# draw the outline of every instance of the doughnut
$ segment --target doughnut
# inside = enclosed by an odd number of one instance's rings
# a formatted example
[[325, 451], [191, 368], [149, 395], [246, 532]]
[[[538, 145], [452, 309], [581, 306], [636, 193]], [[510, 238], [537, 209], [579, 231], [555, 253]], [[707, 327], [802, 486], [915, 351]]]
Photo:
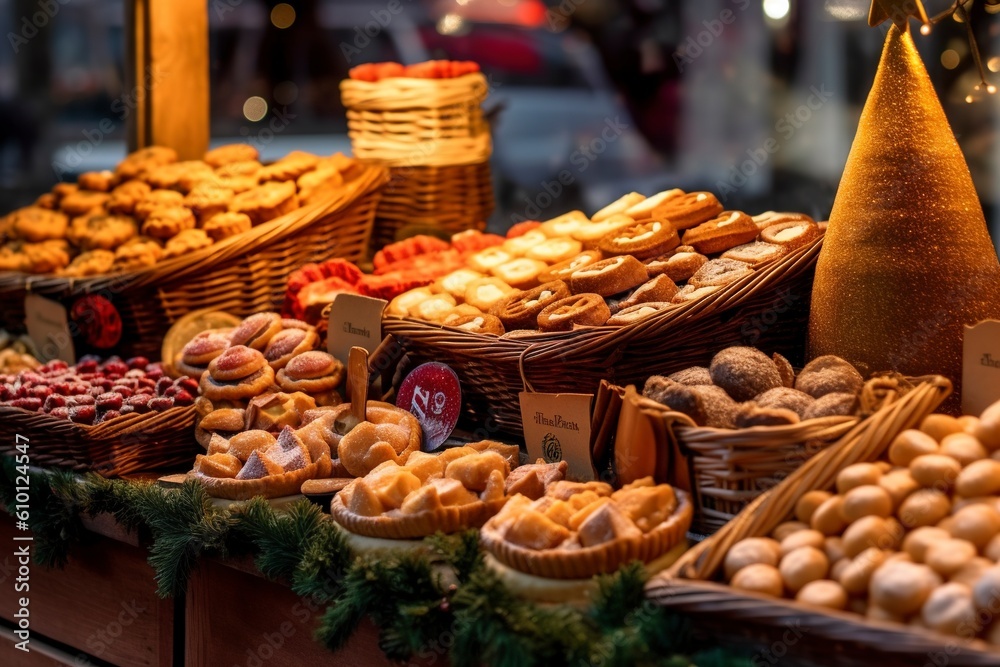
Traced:
[[731, 347], [717, 353], [713, 358], [708, 368], [714, 384], [722, 388], [736, 401], [748, 401], [770, 389], [782, 386], [781, 378], [773, 361], [758, 349], [747, 347]]
[[723, 212], [724, 208], [715, 195], [709, 192], [693, 192], [686, 194], [669, 198], [655, 209], [651, 217], [670, 221], [677, 230], [683, 230], [693, 228], [713, 218]]
[[597, 294], [585, 293], [561, 299], [547, 306], [538, 314], [537, 321], [538, 329], [546, 332], [571, 330], [576, 326], [599, 326], [605, 324], [611, 315], [610, 310], [602, 297]]
[[211, 360], [208, 366], [208, 370], [213, 379], [225, 382], [236, 381], [252, 375], [268, 365], [264, 356], [260, 351], [241, 345], [232, 345], [224, 350], [220, 355]]
[[600, 222], [616, 215], [622, 214], [628, 209], [646, 199], [645, 195], [635, 192], [631, 192], [621, 197], [595, 213], [590, 219], [594, 222]]
[[701, 266], [689, 280], [689, 284], [696, 287], [717, 286], [721, 287], [737, 281], [753, 273], [752, 267], [742, 262], [731, 259], [713, 259]]
[[333, 389], [339, 385], [343, 379], [345, 374], [344, 364], [328, 353], [321, 351], [308, 351], [297, 356], [276, 374], [277, 381], [282, 390], [289, 393], [299, 391], [309, 394], [317, 394]]
[[687, 285], [681, 288], [675, 296], [670, 301], [675, 304], [682, 304], [698, 300], [708, 295], [717, 292], [723, 288], [720, 286], [713, 286], [697, 287], [693, 285]]
[[846, 393], [859, 394], [864, 385], [864, 380], [858, 371], [848, 362], [833, 355], [824, 355], [809, 362], [800, 373], [795, 383], [795, 388], [818, 398], [831, 393]]
[[498, 266], [514, 259], [514, 255], [498, 246], [494, 246], [481, 251], [470, 256], [466, 261], [469, 267], [481, 273], [486, 274], [490, 273], [492, 269]]
[[538, 229], [548, 237], [553, 238], [570, 236], [582, 226], [590, 223], [589, 219], [582, 211], [574, 210], [562, 215], [542, 223]]
[[264, 351], [264, 357], [275, 371], [285, 367], [291, 359], [302, 353], [313, 349], [318, 342], [318, 336], [314, 330], [308, 330], [289, 328], [281, 331], [270, 340]]
[[722, 258], [737, 260], [756, 268], [780, 258], [786, 254], [787, 250], [782, 246], [764, 242], [754, 241], [729, 249], [723, 253]]
[[282, 330], [282, 318], [278, 313], [262, 312], [247, 317], [234, 329], [230, 335], [231, 344], [235, 346], [245, 346], [260, 350], [264, 350], [272, 337]]
[[803, 416], [803, 420], [826, 417], [843, 416], [851, 416], [855, 414], [859, 405], [859, 399], [857, 394], [845, 393], [831, 393], [819, 398], [808, 408]]
[[444, 293], [436, 294], [423, 300], [411, 309], [411, 313], [413, 317], [427, 321], [434, 322], [444, 318], [447, 315], [456, 307], [457, 303], [455, 298], [449, 294]]
[[809, 244], [821, 236], [823, 231], [813, 222], [788, 222], [771, 225], [759, 233], [762, 241], [782, 246], [789, 252]]
[[508, 238], [500, 247], [514, 257], [521, 257], [534, 247], [545, 242], [548, 238], [544, 233], [537, 229], [535, 229], [513, 238]]
[[782, 212], [769, 211], [753, 216], [753, 221], [761, 231], [773, 225], [791, 222], [815, 222], [810, 216], [800, 213]]
[[557, 280], [568, 281], [571, 274], [578, 269], [603, 259], [603, 254], [598, 250], [595, 249], [582, 252], [571, 258], [552, 265], [538, 276], [540, 283], [545, 283]]
[[680, 245], [680, 238], [675, 228], [668, 222], [653, 219], [642, 222], [638, 222], [610, 233], [597, 242], [597, 247], [606, 255], [621, 255], [628, 254], [640, 259], [646, 259], [659, 256], [675, 248]]
[[735, 427], [740, 428], [747, 428], [759, 426], [780, 426], [798, 423], [801, 418], [793, 411], [781, 408], [762, 408], [753, 402], [749, 401], [740, 405], [735, 418]]
[[505, 331], [509, 331], [517, 329], [535, 329], [538, 321], [538, 316], [547, 306], [572, 295], [567, 284], [561, 281], [553, 281], [526, 291], [517, 291], [495, 304], [492, 314], [499, 318]]
[[805, 415], [811, 406], [815, 403], [816, 399], [803, 392], [784, 386], [770, 389], [756, 396], [753, 400], [760, 408], [783, 409], [794, 411], [802, 419], [806, 419]]
[[520, 257], [506, 262], [491, 269], [490, 273], [515, 289], [529, 289], [539, 284], [538, 276], [549, 267], [544, 261]]
[[785, 357], [778, 353], [773, 353], [772, 359], [777, 367], [782, 378], [783, 386], [791, 389], [794, 386], [795, 372], [791, 364]]
[[692, 246], [699, 252], [706, 255], [720, 253], [749, 242], [755, 240], [759, 233], [756, 226], [750, 216], [740, 211], [727, 211], [712, 219], [686, 231], [683, 237], [683, 244]]
[[448, 326], [479, 334], [503, 335], [505, 332], [502, 322], [496, 316], [484, 313], [476, 315], [463, 315], [458, 317], [453, 320], [443, 322]]
[[665, 255], [646, 261], [647, 270], [651, 276], [660, 275], [666, 275], [676, 282], [683, 282], [689, 280], [709, 259], [705, 256], [696, 252], [688, 246], [679, 246], [673, 253]]
[[589, 264], [583, 268], [577, 270], [570, 275], [570, 285], [573, 293], [592, 293], [604, 296], [609, 296], [620, 293], [640, 285], [648, 280], [648, 274], [644, 265], [634, 257], [627, 255], [621, 255]]
[[434, 288], [449, 294], [457, 301], [464, 301], [464, 295], [468, 285], [472, 281], [484, 277], [484, 274], [472, 269], [464, 268], [452, 272], [440, 278], [433, 283]]
[[540, 260], [549, 264], [554, 264], [573, 259], [582, 251], [582, 243], [567, 236], [548, 239], [529, 248], [524, 256], [530, 259]]
[[624, 211], [625, 215], [632, 218], [638, 222], [654, 218], [653, 212], [660, 206], [672, 198], [684, 195], [683, 190], [677, 189], [671, 189], [657, 194], [647, 198], [633, 205]]
[[480, 309], [484, 312], [489, 311], [493, 305], [505, 296], [513, 292], [514, 288], [502, 280], [495, 278], [481, 278], [472, 281], [467, 285], [464, 300], [468, 304]]
[[637, 322], [664, 310], [672, 308], [676, 305], [669, 302], [658, 302], [654, 301], [631, 305], [621, 309], [608, 320], [607, 324], [611, 326], [625, 326]]
[[591, 249], [596, 247], [598, 242], [605, 236], [621, 229], [635, 224], [635, 220], [623, 215], [616, 215], [602, 221], [585, 224], [571, 234], [572, 238], [581, 242], [585, 249]]

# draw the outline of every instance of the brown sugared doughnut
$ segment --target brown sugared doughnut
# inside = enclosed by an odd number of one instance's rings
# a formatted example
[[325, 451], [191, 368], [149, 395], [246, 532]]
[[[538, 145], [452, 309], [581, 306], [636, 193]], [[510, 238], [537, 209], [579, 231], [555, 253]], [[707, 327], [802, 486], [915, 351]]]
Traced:
[[547, 306], [572, 295], [569, 288], [564, 281], [553, 281], [528, 290], [513, 293], [496, 304], [492, 314], [499, 318], [505, 331], [509, 331], [517, 329], [536, 329], [538, 316]]
[[823, 417], [842, 416], [852, 416], [856, 411], [859, 404], [859, 400], [857, 394], [841, 393], [831, 393], [818, 398], [805, 412], [802, 419], [811, 419]]
[[816, 400], [803, 392], [783, 386], [770, 389], [755, 397], [754, 400], [761, 408], [782, 409], [790, 410], [799, 415], [800, 419], [805, 419], [805, 416]]
[[782, 378], [783, 386], [790, 388], [794, 387], [795, 371], [791, 364], [785, 357], [778, 353], [773, 353], [772, 358]]
[[860, 392], [864, 385], [864, 380], [858, 371], [848, 362], [833, 355], [824, 355], [809, 362], [801, 372], [796, 380], [795, 388], [818, 398], [831, 393], [849, 393], [856, 394]]
[[735, 420], [738, 404], [724, 391], [718, 387], [709, 385], [683, 385], [662, 376], [653, 376], [647, 380], [643, 390], [643, 395], [691, 418], [699, 425], [717, 428], [734, 428]]
[[672, 224], [666, 221], [652, 219], [633, 224], [610, 233], [598, 241], [597, 246], [605, 255], [623, 255], [628, 254], [640, 259], [644, 259], [659, 256], [675, 248], [680, 245], [680, 237]]
[[711, 260], [704, 264], [690, 279], [689, 284], [696, 287], [717, 286], [725, 286], [737, 281], [753, 273], [752, 267], [737, 260], [720, 258]]
[[782, 246], [789, 252], [796, 249], [807, 245], [822, 235], [822, 230], [814, 223], [806, 221], [802, 222], [789, 222], [772, 225], [760, 232], [762, 241]]
[[683, 244], [692, 246], [699, 252], [706, 255], [720, 253], [735, 247], [752, 241], [757, 238], [759, 232], [751, 217], [741, 211], [728, 211], [684, 233]]
[[574, 293], [591, 293], [603, 296], [611, 296], [633, 288], [647, 281], [648, 274], [644, 265], [634, 257], [627, 255], [621, 255], [590, 264], [570, 274], [570, 286]]
[[735, 424], [737, 428], [747, 428], [757, 426], [780, 426], [798, 423], [801, 419], [794, 411], [781, 408], [763, 408], [751, 401], [749, 401], [740, 405], [735, 418]]
[[711, 385], [713, 384], [708, 367], [695, 366], [669, 375], [667, 378], [680, 384], [692, 386], [701, 385]]
[[569, 281], [570, 275], [577, 270], [601, 260], [603, 256], [599, 250], [594, 249], [585, 251], [567, 260], [552, 265], [545, 271], [540, 274], [538, 278], [541, 283], [546, 283], [556, 280]]
[[722, 256], [723, 259], [734, 259], [745, 263], [755, 268], [771, 262], [785, 255], [787, 251], [785, 248], [779, 245], [762, 242], [751, 242], [727, 250]]
[[611, 315], [610, 310], [603, 298], [599, 295], [591, 293], [585, 293], [561, 299], [549, 305], [540, 312], [537, 319], [538, 328], [543, 331], [568, 331], [577, 326], [599, 326], [605, 324]]
[[801, 213], [768, 211], [752, 217], [759, 230], [763, 230], [773, 225], [791, 222], [815, 222], [810, 216]]
[[717, 353], [710, 364], [710, 373], [714, 384], [722, 388], [736, 401], [747, 401], [771, 389], [782, 386], [781, 377], [773, 361], [762, 352], [754, 348], [746, 347], [731, 347]]
[[721, 213], [724, 208], [715, 195], [709, 192], [694, 192], [670, 198], [653, 210], [651, 217], [655, 219], [668, 220], [678, 230], [690, 229], [710, 220]]

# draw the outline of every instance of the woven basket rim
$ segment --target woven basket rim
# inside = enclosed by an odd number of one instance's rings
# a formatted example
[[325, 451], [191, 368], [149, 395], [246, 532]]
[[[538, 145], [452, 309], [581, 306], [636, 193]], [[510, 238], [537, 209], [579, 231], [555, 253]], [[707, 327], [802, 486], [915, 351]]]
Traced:
[[[426, 537], [440, 531], [447, 534], [471, 528], [476, 528], [498, 512], [507, 501], [507, 497], [497, 500], [487, 502], [482, 500], [458, 506], [447, 506], [435, 511], [426, 511], [411, 515], [393, 516], [382, 515], [371, 517], [359, 515], [352, 512], [344, 505], [339, 492], [331, 502], [330, 514], [339, 525], [349, 532], [368, 537], [391, 539], [414, 539]], [[356, 483], [357, 479], [347, 487]]]
[[203, 249], [136, 271], [81, 278], [62, 277], [49, 274], [28, 274], [16, 272], [0, 272], [0, 291], [27, 290], [38, 290], [50, 293], [89, 293], [107, 289], [119, 290], [137, 288], [167, 280], [176, 280], [196, 272], [203, 273], [232, 259], [256, 252], [297, 232], [323, 217], [344, 209], [365, 195], [380, 188], [390, 180], [389, 172], [385, 167], [363, 162], [364, 169], [360, 175], [348, 183], [331, 191], [328, 197], [257, 226], [248, 231], [225, 239]]
[[329, 476], [332, 471], [332, 462], [329, 455], [324, 452], [317, 460], [298, 470], [254, 480], [237, 480], [233, 478], [213, 478], [198, 472], [189, 473], [189, 478], [196, 479], [203, 485], [210, 496], [230, 500], [247, 500], [256, 496], [272, 498], [298, 494], [304, 480]]
[[96, 425], [80, 424], [67, 419], [57, 418], [45, 413], [33, 412], [12, 406], [0, 405], [0, 420], [13, 420], [19, 424], [38, 421], [38, 425], [30, 424], [29, 428], [64, 431], [75, 431], [80, 437], [90, 441], [97, 442], [115, 439], [124, 435], [138, 431], [146, 431], [163, 423], [194, 416], [196, 411], [194, 405], [176, 407], [160, 412], [137, 413], [133, 412]]

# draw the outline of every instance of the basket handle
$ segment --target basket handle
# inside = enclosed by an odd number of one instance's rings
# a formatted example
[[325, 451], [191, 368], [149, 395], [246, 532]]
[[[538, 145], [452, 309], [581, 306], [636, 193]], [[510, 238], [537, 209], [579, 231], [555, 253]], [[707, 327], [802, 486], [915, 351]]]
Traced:
[[937, 408], [952, 391], [952, 383], [942, 376], [930, 376], [899, 400], [858, 424], [838, 442], [810, 459], [778, 486], [762, 494], [715, 534], [690, 550], [669, 570], [666, 576], [705, 580], [714, 576], [729, 550], [735, 543], [747, 537], [767, 534], [791, 513], [799, 498], [809, 490], [830, 488], [841, 470], [851, 464], [877, 459], [901, 431], [914, 427]]

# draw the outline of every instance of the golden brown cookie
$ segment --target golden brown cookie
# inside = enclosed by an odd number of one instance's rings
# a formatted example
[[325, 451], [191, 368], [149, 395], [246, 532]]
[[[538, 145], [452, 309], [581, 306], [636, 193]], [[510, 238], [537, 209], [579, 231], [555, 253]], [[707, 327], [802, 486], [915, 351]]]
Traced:
[[95, 249], [112, 250], [137, 236], [139, 231], [134, 220], [129, 217], [104, 213], [96, 213], [73, 218], [66, 236], [75, 245], [84, 250], [91, 250]]
[[671, 254], [661, 256], [645, 262], [647, 270], [651, 276], [665, 275], [675, 282], [683, 282], [688, 280], [708, 261], [707, 257], [695, 251], [689, 246], [680, 246]]
[[317, 168], [300, 176], [297, 180], [297, 184], [301, 205], [306, 206], [329, 194], [329, 192], [343, 184], [344, 180], [340, 172], [332, 165], [321, 163]]
[[152, 190], [148, 184], [139, 180], [129, 180], [117, 186], [111, 191], [107, 205], [109, 212], [122, 215], [133, 215], [136, 204], [150, 194]]
[[26, 254], [23, 249], [24, 241], [12, 241], [0, 246], [0, 271], [21, 272], [30, 272], [31, 264]]
[[722, 259], [731, 259], [743, 262], [754, 268], [771, 262], [782, 257], [786, 254], [786, 249], [779, 245], [763, 242], [753, 242], [735, 247], [728, 250], [722, 255]]
[[156, 240], [146, 237], [136, 237], [118, 247], [115, 251], [115, 263], [112, 270], [123, 272], [136, 271], [153, 266], [159, 261], [163, 254], [163, 248]]
[[680, 238], [677, 231], [670, 222], [656, 219], [649, 219], [623, 228], [609, 234], [598, 241], [597, 246], [605, 256], [620, 255], [632, 255], [640, 260], [658, 256], [672, 250], [680, 245]]
[[694, 192], [669, 198], [653, 210], [651, 218], [661, 220], [666, 220], [672, 223], [676, 230], [686, 230], [697, 226], [717, 216], [723, 212], [724, 208], [715, 195], [709, 192]]
[[537, 321], [538, 328], [543, 331], [568, 331], [578, 326], [599, 326], [605, 324], [611, 316], [610, 310], [603, 298], [597, 294], [578, 294], [560, 300], [548, 306], [539, 313]]
[[143, 176], [148, 170], [159, 166], [176, 162], [178, 158], [176, 151], [170, 148], [159, 146], [150, 146], [131, 153], [116, 167], [116, 173], [123, 181]]
[[317, 166], [320, 160], [319, 156], [301, 151], [293, 151], [287, 155], [271, 165], [267, 165], [262, 168], [260, 176], [261, 182], [276, 181], [294, 181]]
[[548, 306], [571, 295], [569, 287], [564, 281], [552, 281], [529, 290], [516, 292], [505, 298], [496, 304], [491, 314], [499, 318], [505, 331], [509, 331], [517, 329], [535, 329], [537, 325], [538, 315]]
[[67, 216], [59, 212], [35, 206], [30, 206], [15, 211], [7, 216], [14, 237], [23, 239], [29, 242], [39, 242], [56, 239], [63, 239], [66, 235], [69, 220]]
[[782, 247], [789, 252], [811, 243], [822, 235], [821, 229], [813, 222], [807, 221], [776, 223], [761, 231], [762, 240]]
[[41, 208], [51, 210], [58, 210], [58, 197], [53, 193], [49, 192], [41, 195], [36, 199], [34, 205]]
[[71, 183], [61, 182], [52, 187], [52, 192], [56, 197], [57, 201], [60, 202], [68, 195], [78, 192], [81, 188], [75, 183]]
[[717, 286], [725, 286], [753, 273], [752, 268], [746, 263], [731, 259], [721, 259], [708, 260], [690, 279], [689, 284], [696, 287]]
[[111, 272], [116, 257], [112, 251], [103, 249], [96, 249], [89, 251], [83, 252], [72, 260], [68, 266], [59, 273], [63, 276], [79, 278], [106, 274]]
[[760, 231], [776, 224], [780, 224], [788, 222], [814, 222], [813, 218], [805, 214], [799, 213], [768, 211], [752, 217], [754, 221]]
[[134, 205], [133, 211], [135, 216], [139, 221], [143, 221], [151, 214], [155, 211], [166, 208], [183, 206], [184, 200], [184, 195], [177, 191], [159, 189], [161, 190], [152, 190]]
[[226, 212], [217, 214], [213, 216], [203, 223], [203, 228], [210, 238], [217, 242], [229, 237], [248, 231], [252, 228], [252, 223], [249, 217], [243, 213]]
[[539, 275], [539, 280], [541, 283], [550, 282], [556, 280], [568, 281], [572, 273], [578, 269], [594, 263], [603, 259], [603, 255], [600, 250], [595, 249], [582, 252], [571, 258], [553, 265]]
[[481, 334], [502, 335], [506, 332], [498, 317], [485, 313], [476, 314], [461, 315], [451, 319], [446, 319], [442, 322], [444, 325], [453, 327], [474, 333]]
[[295, 182], [269, 182], [242, 193], [236, 195], [230, 203], [229, 208], [230, 212], [245, 213], [255, 225], [261, 224], [295, 210], [298, 206]]
[[212, 245], [213, 243], [212, 239], [202, 229], [188, 229], [180, 232], [175, 236], [167, 241], [164, 247], [164, 252], [163, 259], [183, 256]]
[[647, 281], [649, 277], [645, 267], [639, 260], [629, 255], [621, 255], [590, 264], [570, 274], [570, 285], [574, 293], [594, 293], [603, 296], [609, 296], [620, 293], [633, 288]]
[[207, 177], [213, 174], [212, 168], [204, 162], [198, 161], [182, 161], [150, 168], [145, 175], [145, 180], [155, 189], [183, 190], [181, 181], [185, 180], [193, 175], [197, 178], [198, 174], [203, 174]]
[[684, 244], [694, 247], [697, 252], [707, 255], [719, 253], [754, 240], [759, 232], [751, 217], [741, 211], [727, 211], [717, 217], [685, 232], [683, 239]]
[[67, 195], [60, 200], [60, 209], [68, 215], [73, 216], [77, 216], [84, 215], [96, 209], [103, 207], [109, 199], [109, 195], [105, 192], [101, 192], [85, 190], [79, 190], [75, 192]]
[[106, 171], [94, 171], [81, 173], [77, 180], [78, 184], [82, 190], [102, 192], [110, 192], [119, 180], [113, 172], [105, 170]]
[[246, 143], [236, 143], [217, 147], [206, 152], [204, 156], [204, 162], [214, 168], [218, 168], [235, 162], [256, 161], [259, 159], [259, 154], [257, 149], [251, 145]]
[[171, 239], [182, 231], [194, 229], [196, 225], [194, 214], [188, 209], [182, 206], [157, 209], [148, 215], [142, 225], [142, 234], [162, 240]]
[[210, 182], [204, 181], [194, 187], [184, 199], [184, 205], [193, 211], [202, 227], [208, 220], [217, 215], [227, 212], [229, 204], [235, 195], [234, 191], [228, 188], [220, 187]]
[[50, 273], [58, 271], [69, 265], [71, 256], [69, 244], [64, 240], [50, 240], [37, 243], [25, 243], [22, 248], [29, 264], [29, 272], [34, 273]]

